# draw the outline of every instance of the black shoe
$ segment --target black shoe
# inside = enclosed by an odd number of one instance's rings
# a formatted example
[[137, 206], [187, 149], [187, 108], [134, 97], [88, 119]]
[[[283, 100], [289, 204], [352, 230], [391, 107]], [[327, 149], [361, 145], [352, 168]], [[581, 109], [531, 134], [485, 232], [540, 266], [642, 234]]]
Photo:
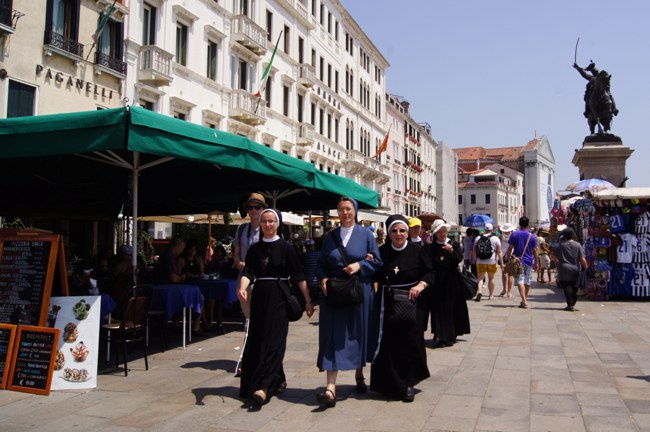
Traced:
[[450, 347], [454, 345], [454, 342], [448, 341], [444, 341], [439, 339], [435, 339], [433, 343], [432, 348], [439, 348]]
[[482, 298], [482, 294], [480, 293], [479, 292], [476, 296], [475, 300], [476, 302], [480, 302], [481, 298]]
[[267, 402], [267, 396], [265, 391], [261, 389], [254, 392], [252, 397], [253, 401], [257, 406], [261, 406]]
[[365, 378], [361, 377], [362, 378], [356, 378], [356, 387], [355, 389], [356, 393], [361, 394], [367, 393], [368, 389], [368, 388], [365, 382]]
[[413, 402], [414, 400], [415, 393], [414, 388], [409, 386], [406, 390], [402, 398], [402, 401], [405, 402]]
[[328, 408], [334, 407], [336, 404], [336, 399], [335, 395], [333, 391], [329, 389], [325, 389], [325, 391], [316, 395], [317, 401], [323, 405]]

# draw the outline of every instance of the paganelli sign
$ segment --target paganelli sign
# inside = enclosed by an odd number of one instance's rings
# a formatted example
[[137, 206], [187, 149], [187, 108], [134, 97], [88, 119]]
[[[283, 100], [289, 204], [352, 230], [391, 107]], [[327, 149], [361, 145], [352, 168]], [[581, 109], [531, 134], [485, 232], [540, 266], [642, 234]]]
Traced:
[[81, 91], [85, 91], [87, 96], [93, 95], [110, 100], [119, 95], [118, 91], [102, 86], [98, 84], [68, 75], [61, 72], [54, 71], [50, 68], [46, 69], [43, 65], [37, 64], [35, 71], [37, 77], [44, 76], [46, 82], [55, 82], [62, 86], [64, 85], [69, 89], [75, 88]]

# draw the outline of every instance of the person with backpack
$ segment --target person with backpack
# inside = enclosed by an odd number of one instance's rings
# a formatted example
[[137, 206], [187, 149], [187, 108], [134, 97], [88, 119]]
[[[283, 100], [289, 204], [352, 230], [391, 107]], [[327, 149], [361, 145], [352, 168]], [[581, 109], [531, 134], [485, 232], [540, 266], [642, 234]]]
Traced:
[[472, 253], [476, 260], [477, 265], [478, 291], [475, 301], [479, 302], [482, 297], [482, 291], [484, 283], [484, 278], [487, 273], [488, 280], [488, 289], [489, 295], [488, 299], [494, 299], [494, 295], [495, 283], [494, 279], [498, 269], [503, 267], [503, 259], [500, 239], [493, 234], [493, 225], [490, 223], [485, 223], [485, 233], [476, 237]]
[[531, 282], [531, 273], [536, 270], [538, 259], [538, 243], [535, 235], [529, 229], [529, 220], [526, 216], [522, 216], [519, 221], [519, 229], [512, 234], [508, 242], [509, 246], [506, 256], [507, 261], [515, 258], [521, 262], [521, 270], [516, 274], [512, 275], [516, 277], [514, 283], [517, 284], [521, 299], [519, 308], [528, 309], [528, 296], [530, 292]]

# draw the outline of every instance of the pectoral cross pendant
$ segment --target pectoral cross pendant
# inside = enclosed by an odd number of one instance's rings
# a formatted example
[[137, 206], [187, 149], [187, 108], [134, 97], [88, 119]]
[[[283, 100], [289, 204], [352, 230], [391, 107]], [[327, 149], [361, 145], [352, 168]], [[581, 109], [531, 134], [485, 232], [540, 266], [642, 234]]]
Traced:
[[400, 270], [398, 266], [396, 266], [393, 270], [396, 276], [398, 274]]
[[269, 263], [270, 260], [269, 257], [264, 257], [263, 260], [264, 266], [267, 267]]

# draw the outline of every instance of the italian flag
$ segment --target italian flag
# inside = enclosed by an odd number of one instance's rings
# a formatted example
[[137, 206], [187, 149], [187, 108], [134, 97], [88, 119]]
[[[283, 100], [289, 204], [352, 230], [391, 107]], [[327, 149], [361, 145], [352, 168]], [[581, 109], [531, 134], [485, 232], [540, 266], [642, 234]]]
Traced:
[[258, 91], [255, 94], [256, 97], [260, 98], [266, 87], [274, 58], [279, 44], [282, 33], [281, 31], [271, 56], [269, 63], [268, 63], [260, 80], [260, 83], [258, 87]]

